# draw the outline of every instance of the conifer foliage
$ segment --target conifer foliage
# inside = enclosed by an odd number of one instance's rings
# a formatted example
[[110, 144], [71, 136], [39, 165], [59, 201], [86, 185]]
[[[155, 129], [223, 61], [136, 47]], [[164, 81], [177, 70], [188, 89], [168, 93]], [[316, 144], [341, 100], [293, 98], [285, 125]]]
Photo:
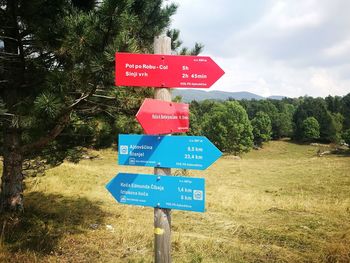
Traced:
[[[23, 163], [38, 156], [53, 163], [59, 163], [68, 155], [76, 152], [77, 147], [103, 141], [105, 134], [111, 131], [119, 113], [133, 114], [144, 96], [149, 95], [147, 89], [115, 89], [114, 84], [114, 52], [152, 52], [153, 37], [167, 30], [171, 17], [176, 11], [176, 5], [172, 4], [164, 5], [162, 0], [106, 0], [102, 1], [56, 0], [0, 0], [0, 114], [1, 142], [0, 155], [3, 155], [3, 171], [1, 183], [0, 211], [19, 211], [23, 209]], [[96, 134], [102, 135], [96, 140]]]

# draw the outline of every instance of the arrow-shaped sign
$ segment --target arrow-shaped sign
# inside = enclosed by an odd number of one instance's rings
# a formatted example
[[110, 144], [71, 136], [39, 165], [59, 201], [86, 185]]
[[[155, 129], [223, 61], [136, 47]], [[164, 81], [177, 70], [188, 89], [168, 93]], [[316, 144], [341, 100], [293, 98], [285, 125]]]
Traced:
[[135, 86], [166, 87], [193, 88], [208, 88], [214, 84], [225, 72], [209, 57], [203, 56], [188, 56], [168, 55], [146, 54], [116, 53], [115, 58], [116, 62], [115, 81], [116, 86]]
[[134, 205], [165, 208], [171, 209], [186, 210], [200, 212], [204, 212], [205, 208], [205, 180], [201, 178], [170, 176], [162, 176], [142, 174], [136, 174], [120, 173], [108, 183], [106, 187], [108, 190], [119, 203]]
[[118, 155], [118, 164], [123, 165], [143, 166], [188, 169], [204, 170], [219, 158], [222, 154], [206, 137], [200, 136], [160, 136], [138, 135], [124, 135], [120, 134], [118, 141], [119, 148]]
[[170, 102], [152, 99], [145, 99], [143, 103], [136, 116], [139, 123], [140, 123], [146, 134], [161, 134], [178, 133], [187, 132], [189, 128], [189, 104]]

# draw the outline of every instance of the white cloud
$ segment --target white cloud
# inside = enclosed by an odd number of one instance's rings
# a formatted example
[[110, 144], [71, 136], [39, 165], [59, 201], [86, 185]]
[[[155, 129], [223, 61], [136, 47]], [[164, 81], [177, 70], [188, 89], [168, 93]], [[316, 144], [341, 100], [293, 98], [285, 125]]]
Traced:
[[342, 87], [342, 83], [340, 83], [338, 76], [337, 76], [326, 70], [322, 69], [323, 70], [316, 70], [312, 75], [310, 79], [310, 83], [312, 88], [318, 91], [317, 92], [317, 93], [324, 97], [330, 94], [338, 94], [345, 95], [343, 91], [343, 88], [345, 92], [346, 87]]
[[326, 56], [333, 57], [347, 56], [347, 58], [350, 58], [350, 38], [347, 39], [339, 43], [337, 43], [330, 47], [325, 49], [325, 51], [324, 51]]
[[275, 26], [283, 30], [299, 30], [307, 28], [312, 28], [321, 25], [324, 19], [321, 10], [319, 10], [317, 3], [314, 1], [292, 1], [294, 2], [286, 1], [277, 1], [275, 5], [272, 7], [272, 11], [268, 14], [267, 19], [271, 24], [271, 26]]
[[306, 95], [317, 96], [344, 95], [350, 92], [350, 23], [348, 12], [350, 8], [350, 0], [305, 0], [301, 1], [285, 0], [248, 0], [244, 1], [236, 0], [184, 0], [179, 2], [178, 14], [174, 18], [174, 26], [180, 29], [182, 38], [187, 46], [192, 46], [195, 41], [202, 42], [205, 46], [205, 54], [210, 55], [227, 73], [212, 88], [228, 91], [247, 91], [262, 95], [284, 95], [294, 97]]

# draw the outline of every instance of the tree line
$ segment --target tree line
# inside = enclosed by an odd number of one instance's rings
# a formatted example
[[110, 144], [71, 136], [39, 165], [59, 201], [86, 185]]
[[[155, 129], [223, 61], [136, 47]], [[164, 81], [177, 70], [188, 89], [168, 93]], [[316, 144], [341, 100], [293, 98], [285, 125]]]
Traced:
[[[207, 136], [222, 152], [237, 154], [247, 152], [254, 148], [262, 147], [264, 142], [288, 137], [297, 142], [345, 143], [350, 145], [350, 93], [345, 96], [329, 96], [325, 98], [302, 97], [296, 98], [284, 98], [280, 100], [269, 99], [263, 100], [238, 100], [230, 99], [226, 101], [205, 100], [200, 102], [194, 100], [190, 104], [190, 129], [187, 135]], [[117, 103], [122, 105], [124, 101], [129, 101], [129, 109], [115, 112], [114, 115], [103, 112], [96, 117], [86, 121], [79, 120], [77, 124], [74, 120], [66, 129], [74, 129], [65, 136], [65, 133], [61, 136], [65, 143], [74, 142], [77, 147], [68, 147], [68, 154], [56, 156], [49, 150], [48, 155], [60, 162], [65, 158], [78, 161], [82, 154], [81, 147], [103, 148], [110, 147], [117, 143], [117, 134], [142, 134], [143, 130], [136, 120], [135, 116], [143, 98], [152, 96], [151, 91], [140, 96], [141, 94], [133, 95], [133, 89], [117, 87], [118, 96], [113, 100], [121, 100]], [[175, 97], [174, 101], [180, 102], [182, 97]]]
[[345, 143], [350, 144], [350, 93], [345, 96], [329, 96], [325, 98], [300, 97], [298, 98], [285, 98], [281, 100], [265, 99], [267, 100], [242, 100], [238, 101], [231, 99], [223, 102], [218, 101], [208, 100], [202, 102], [192, 101], [190, 105], [191, 115], [191, 129], [190, 134], [195, 135], [205, 135], [211, 140], [223, 151], [238, 154], [248, 151], [254, 147], [261, 147], [263, 143], [273, 139], [279, 139], [287, 137], [299, 142], [304, 142], [317, 141], [327, 143]]

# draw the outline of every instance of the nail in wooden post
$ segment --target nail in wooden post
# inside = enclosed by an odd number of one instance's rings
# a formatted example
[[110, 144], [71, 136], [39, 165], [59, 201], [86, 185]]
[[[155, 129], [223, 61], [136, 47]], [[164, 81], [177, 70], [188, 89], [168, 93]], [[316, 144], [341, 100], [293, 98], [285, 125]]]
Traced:
[[[154, 235], [155, 239], [154, 243], [155, 255], [155, 263], [171, 263], [171, 209], [154, 208]], [[161, 36], [154, 39], [154, 54], [171, 54], [171, 38], [165, 36]], [[154, 98], [165, 101], [171, 101], [171, 90], [168, 88], [166, 88], [166, 82], [163, 88], [155, 88]], [[158, 167], [154, 169], [154, 174], [160, 175], [160, 181], [162, 175], [171, 175], [171, 168], [164, 168]]]

